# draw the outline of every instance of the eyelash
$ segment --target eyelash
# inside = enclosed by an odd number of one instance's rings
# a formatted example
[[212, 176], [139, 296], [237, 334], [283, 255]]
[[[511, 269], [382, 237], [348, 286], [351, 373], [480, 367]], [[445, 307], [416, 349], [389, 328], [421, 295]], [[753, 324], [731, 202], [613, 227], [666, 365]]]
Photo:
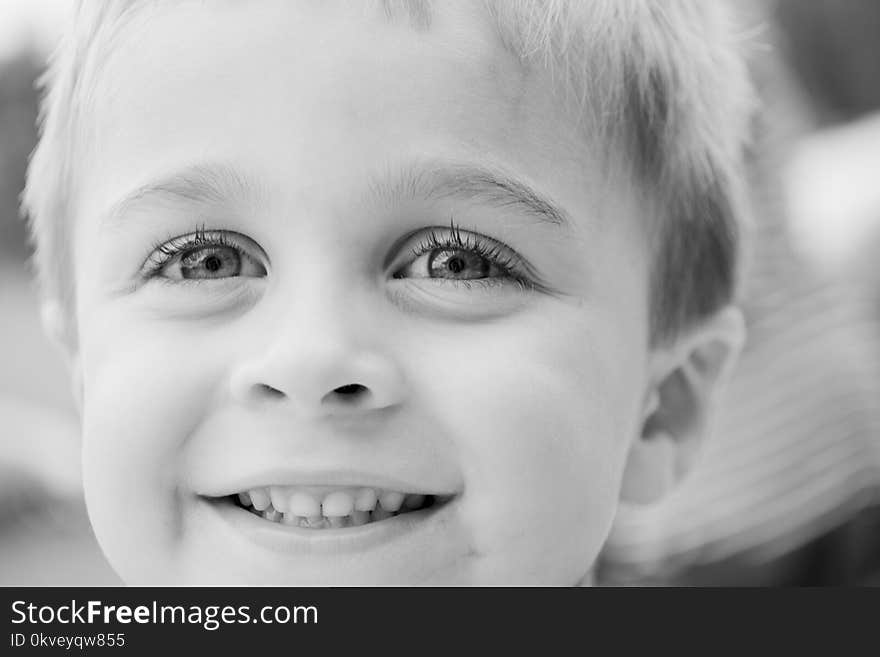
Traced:
[[164, 267], [170, 263], [174, 258], [191, 249], [202, 246], [241, 248], [235, 241], [229, 239], [226, 234], [229, 231], [208, 231], [203, 224], [193, 232], [183, 235], [172, 237], [153, 243], [150, 253], [144, 265], [148, 269], [143, 273], [146, 279], [157, 277]]
[[[472, 232], [463, 233], [461, 228], [452, 219], [448, 230], [441, 235], [437, 229], [430, 229], [410, 251], [411, 257], [416, 258], [435, 250], [458, 249], [472, 252], [490, 261], [503, 272], [504, 277], [524, 290], [541, 290], [545, 287], [538, 282], [529, 265], [514, 255], [511, 248], [498, 241]], [[203, 224], [191, 233], [168, 238], [154, 243], [145, 264], [144, 279], [162, 278], [158, 275], [174, 259], [189, 250], [202, 246], [227, 247], [242, 250], [241, 246], [234, 240], [228, 239], [227, 231], [207, 230]], [[469, 289], [475, 286], [490, 287], [498, 284], [496, 278], [457, 281], [441, 279], [444, 284], [458, 285]], [[188, 283], [195, 284], [202, 282], [197, 279]], [[395, 273], [394, 278], [403, 278]], [[183, 281], [174, 281], [177, 285]]]
[[[411, 257], [416, 258], [435, 250], [456, 249], [470, 251], [490, 261], [501, 270], [507, 278], [524, 290], [540, 290], [544, 287], [535, 280], [536, 276], [530, 272], [530, 266], [512, 254], [513, 250], [497, 240], [472, 232], [466, 232], [463, 236], [461, 227], [451, 219], [448, 234], [439, 235], [436, 229], [431, 229], [410, 251]], [[459, 285], [468, 288], [475, 286], [489, 287], [498, 284], [491, 279], [454, 280], [442, 279], [434, 279], [447, 284]]]

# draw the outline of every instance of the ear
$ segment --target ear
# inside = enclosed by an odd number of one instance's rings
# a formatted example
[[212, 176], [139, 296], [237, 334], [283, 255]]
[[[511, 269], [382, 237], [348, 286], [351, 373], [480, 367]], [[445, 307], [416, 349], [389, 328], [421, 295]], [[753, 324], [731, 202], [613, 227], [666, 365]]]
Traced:
[[640, 433], [632, 444], [623, 476], [621, 499], [626, 502], [649, 503], [664, 497], [690, 470], [709, 429], [718, 392], [726, 381], [741, 351], [745, 337], [744, 319], [738, 307], [728, 306], [669, 343], [654, 348], [651, 353], [649, 385], [646, 391]]
[[44, 333], [62, 354], [68, 365], [72, 394], [78, 411], [82, 413], [83, 393], [83, 380], [80, 355], [74, 329], [69, 318], [57, 300], [52, 299], [41, 302], [41, 322]]

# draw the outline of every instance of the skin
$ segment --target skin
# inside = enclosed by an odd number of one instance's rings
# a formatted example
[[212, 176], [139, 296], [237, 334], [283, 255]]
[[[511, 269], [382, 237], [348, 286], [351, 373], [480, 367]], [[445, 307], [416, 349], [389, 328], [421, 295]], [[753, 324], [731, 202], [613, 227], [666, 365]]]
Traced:
[[[428, 31], [359, 8], [266, 1], [255, 5], [161, 4], [125, 26], [96, 83], [94, 109], [95, 140], [81, 170], [74, 249], [79, 341], [75, 350], [77, 385], [82, 386], [83, 456], [86, 499], [96, 535], [114, 568], [130, 583], [372, 584], [572, 584], [584, 579], [611, 527], [632, 446], [641, 433], [654, 362], [648, 347], [648, 252], [642, 214], [626, 181], [600, 185], [599, 168], [570, 115], [552, 97], [548, 76], [522, 70], [471, 3], [440, 3]], [[297, 554], [254, 546], [208, 516], [203, 497], [274, 466], [310, 472], [364, 469], [458, 493], [454, 510], [431, 535], [346, 554]], [[502, 168], [552, 199], [569, 214], [570, 226], [543, 223], [523, 209], [453, 194], [436, 200], [369, 194], [372, 183], [415, 163], [449, 161]], [[451, 216], [460, 229], [501, 241], [529, 265], [541, 285], [523, 290], [504, 276], [474, 284], [424, 277], [404, 236], [429, 227], [446, 236]], [[144, 277], [143, 265], [158, 244], [200, 229], [235, 232], [264, 276], [235, 276], [193, 284]], [[193, 164], [232, 166], [259, 189], [250, 199], [234, 194], [203, 205], [151, 198], [119, 208], [119, 201], [141, 186]], [[371, 395], [353, 406], [326, 394], [354, 382], [366, 387]]]

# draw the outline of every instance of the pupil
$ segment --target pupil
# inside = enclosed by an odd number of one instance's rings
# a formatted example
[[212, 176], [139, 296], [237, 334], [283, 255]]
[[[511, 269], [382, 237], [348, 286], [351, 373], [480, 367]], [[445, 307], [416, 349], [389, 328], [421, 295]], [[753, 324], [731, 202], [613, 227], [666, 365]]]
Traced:
[[449, 259], [447, 266], [448, 270], [453, 273], [460, 273], [465, 267], [465, 263], [461, 257], [454, 257]]
[[213, 255], [206, 258], [205, 263], [205, 268], [212, 272], [216, 272], [222, 265], [219, 258]]

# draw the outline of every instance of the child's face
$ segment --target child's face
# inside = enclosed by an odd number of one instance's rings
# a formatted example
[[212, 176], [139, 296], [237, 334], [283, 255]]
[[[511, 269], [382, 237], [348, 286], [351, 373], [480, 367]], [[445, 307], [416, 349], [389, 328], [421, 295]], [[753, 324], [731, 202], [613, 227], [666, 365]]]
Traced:
[[[610, 528], [630, 443], [640, 428], [647, 369], [648, 249], [638, 213], [626, 186], [599, 189], [598, 161], [549, 90], [549, 75], [523, 72], [472, 3], [439, 3], [432, 27], [422, 32], [358, 3], [351, 7], [282, 2], [162, 5], [124, 29], [98, 81], [94, 140], [81, 173], [75, 246], [79, 350], [84, 388], [84, 466], [87, 501], [97, 536], [115, 568], [130, 582], [309, 584], [432, 583], [574, 583], [587, 572]], [[386, 513], [336, 515], [370, 501], [364, 489], [439, 496], [434, 507], [381, 519]], [[233, 504], [236, 493], [269, 487], [289, 513], [273, 522]], [[323, 502], [331, 520], [302, 528], [295, 512]], [[525, 190], [526, 185], [568, 213], [560, 218]]]

